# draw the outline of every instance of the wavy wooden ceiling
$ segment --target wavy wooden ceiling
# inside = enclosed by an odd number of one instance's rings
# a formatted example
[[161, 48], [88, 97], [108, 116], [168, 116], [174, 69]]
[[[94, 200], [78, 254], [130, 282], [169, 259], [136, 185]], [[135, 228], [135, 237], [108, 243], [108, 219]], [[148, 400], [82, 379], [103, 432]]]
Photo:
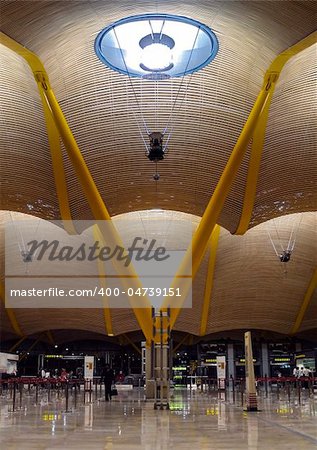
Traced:
[[[225, 229], [221, 229], [216, 258], [213, 286], [207, 324], [206, 334], [237, 329], [249, 329], [270, 330], [277, 333], [290, 334], [317, 263], [317, 213], [300, 213], [277, 218], [250, 229], [244, 236], [233, 236]], [[83, 330], [102, 334], [106, 334], [103, 309], [57, 309], [14, 309], [16, 318], [23, 332], [29, 335], [49, 329], [58, 329]], [[159, 213], [154, 211], [142, 211], [117, 216], [114, 221], [123, 236], [129, 239], [136, 235], [149, 237], [152, 233], [157, 234], [175, 244], [174, 248], [183, 248], [184, 241], [178, 227], [172, 226], [175, 221], [191, 221], [194, 229], [200, 221], [198, 217], [178, 212], [168, 211]], [[193, 307], [182, 310], [175, 326], [175, 330], [199, 335], [209, 255], [208, 251], [193, 285]], [[113, 329], [115, 335], [136, 331], [139, 327], [132, 310], [126, 309], [111, 309]], [[314, 294], [300, 327], [299, 332], [317, 329], [317, 298]], [[296, 240], [294, 250], [290, 262], [284, 264], [279, 262], [270, 240], [270, 236], [280, 253], [280, 244], [286, 247], [292, 232]], [[1, 237], [3, 238], [4, 223], [26, 218], [24, 214], [1, 212]], [[12, 331], [7, 319], [3, 321], [4, 333], [9, 335]], [[1, 258], [3, 275], [3, 261], [4, 257], [2, 244]]]
[[[153, 208], [180, 211], [200, 216], [203, 212], [259, 91], [265, 71], [276, 55], [314, 31], [316, 27], [316, 3], [308, 1], [261, 2], [201, 1], [137, 1], [133, 2], [111, 1], [1, 1], [1, 30], [36, 53], [43, 60], [53, 88], [111, 215]], [[98, 60], [93, 49], [95, 37], [103, 27], [123, 17], [148, 12], [163, 12], [191, 17], [211, 27], [219, 37], [220, 49], [216, 59], [202, 71], [193, 75], [181, 107], [177, 107], [173, 118], [174, 130], [166, 159], [158, 165], [161, 178], [157, 185], [153, 182], [154, 165], [148, 161], [132, 110], [139, 116], [128, 78], [111, 71]], [[207, 329], [207, 333], [243, 327], [264, 328], [283, 333], [289, 332], [301, 303], [315, 263], [315, 215], [304, 214], [298, 237], [298, 249], [284, 276], [268, 242], [265, 222], [239, 239], [222, 229], [220, 238], [211, 308]], [[250, 227], [285, 214], [316, 210], [316, 118], [316, 44], [299, 54], [287, 63], [277, 84], [270, 111], [254, 209]], [[0, 209], [23, 212], [47, 219], [60, 218], [45, 127], [39, 96], [33, 77], [25, 61], [0, 45], [0, 162], [1, 188]], [[48, 312], [17, 310], [16, 315], [25, 333], [31, 334], [44, 328], [76, 328], [105, 333], [102, 312], [90, 310], [75, 314], [69, 310], [66, 321], [55, 309]], [[179, 78], [161, 83], [139, 80], [132, 81], [149, 127], [163, 129], [180, 84]], [[240, 217], [249, 158], [247, 153], [218, 223], [231, 232], [235, 232]], [[184, 310], [176, 323], [176, 329], [198, 334], [208, 254], [194, 284], [194, 310]], [[64, 155], [72, 214], [75, 219], [91, 219], [91, 214], [68, 158]], [[130, 310], [113, 311], [114, 334], [136, 330], [138, 324]], [[317, 327], [315, 296], [302, 324], [301, 331]], [[8, 333], [13, 332], [6, 320], [4, 324]], [[286, 219], [284, 230], [289, 231]]]
[[[151, 1], [122, 2], [102, 1], [59, 1], [2, 1], [1, 6], [1, 29], [40, 56], [47, 70], [54, 90], [111, 215], [155, 207], [182, 211], [198, 215], [202, 214], [261, 86], [264, 73], [275, 56], [313, 31], [316, 23], [316, 3], [307, 1], [285, 2], [257, 2], [199, 1], [195, 2]], [[158, 165], [161, 178], [157, 186], [153, 180], [154, 164], [147, 160], [143, 143], [132, 111], [139, 115], [128, 78], [105, 67], [96, 57], [93, 47], [95, 37], [103, 27], [125, 16], [156, 11], [193, 17], [211, 27], [219, 37], [220, 49], [215, 61], [193, 76], [180, 109], [182, 90], [173, 117], [174, 130], [166, 160]], [[316, 152], [316, 82], [314, 71], [316, 50], [315, 45], [292, 59], [282, 72], [272, 103], [251, 226], [282, 214], [317, 209], [313, 186], [316, 181]], [[0, 207], [50, 218], [59, 216], [45, 128], [35, 82], [26, 64], [12, 52], [1, 46], [0, 88], [1, 92], [1, 140], [0, 144], [3, 186]], [[132, 81], [148, 126], [160, 130], [164, 127], [181, 81], [176, 79], [159, 83], [136, 79]], [[248, 160], [247, 155], [218, 222], [231, 232], [235, 231], [240, 217]], [[64, 157], [73, 218], [87, 219], [91, 215], [68, 159]]]

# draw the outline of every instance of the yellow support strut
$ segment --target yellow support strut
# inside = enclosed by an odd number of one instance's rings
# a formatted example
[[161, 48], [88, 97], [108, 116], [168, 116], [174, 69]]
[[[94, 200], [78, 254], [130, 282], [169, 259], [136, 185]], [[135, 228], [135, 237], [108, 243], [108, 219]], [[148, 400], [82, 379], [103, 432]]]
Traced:
[[[191, 288], [192, 282], [196, 275], [204, 255], [210, 238], [221, 212], [226, 199], [237, 174], [258, 119], [264, 107], [269, 95], [269, 93], [277, 79], [276, 73], [265, 76], [264, 84], [256, 100], [242, 131], [221, 176], [193, 237], [191, 245], [188, 249], [179, 268], [171, 286], [175, 289], [180, 289], [182, 296], [179, 301], [175, 301], [175, 296], [171, 299], [167, 298], [163, 304], [161, 309], [171, 308], [170, 325], [172, 329], [180, 312], [183, 303]], [[184, 274], [190, 273], [191, 266], [192, 264], [192, 278], [184, 278]]]
[[21, 337], [24, 337], [24, 335], [17, 320], [13, 309], [9, 307], [8, 306], [8, 301], [6, 301], [5, 286], [3, 282], [1, 280], [0, 285], [0, 297], [5, 307], [6, 311], [7, 314], [12, 327], [16, 334]]
[[[63, 220], [66, 231], [71, 234], [77, 234], [73, 224], [71, 221], [71, 214], [68, 197], [66, 180], [60, 142], [60, 137], [52, 117], [51, 113], [41, 89], [39, 87], [39, 91], [42, 103], [47, 130], [49, 144], [52, 161], [52, 165], [61, 218]], [[47, 76], [44, 66], [37, 56], [3, 33], [0, 33], [0, 43], [12, 50], [24, 58], [29, 65], [34, 75], [37, 73], [43, 73]]]
[[[183, 303], [191, 288], [191, 280], [187, 278], [180, 279], [180, 275], [188, 272], [191, 262], [191, 254], [192, 256], [192, 279], [194, 279], [199, 267], [208, 243], [209, 238], [217, 221], [241, 163], [245, 154], [247, 146], [251, 138], [258, 126], [259, 117], [265, 118], [268, 113], [268, 108], [267, 104], [270, 100], [280, 73], [285, 64], [292, 56], [316, 42], [317, 31], [283, 52], [273, 61], [265, 75], [263, 86], [259, 94], [248, 118], [233, 150], [211, 198], [203, 215], [200, 223], [193, 237], [192, 244], [186, 253], [179, 269], [173, 281], [171, 287], [180, 288], [182, 292], [181, 301], [172, 304], [168, 297], [162, 305], [162, 309], [166, 309], [169, 305], [172, 309], [171, 311], [170, 326], [172, 330], [180, 311]], [[259, 126], [258, 131], [264, 133], [263, 126]], [[261, 137], [258, 136], [258, 143]]]
[[307, 289], [301, 306], [297, 316], [293, 327], [291, 331], [291, 334], [296, 334], [299, 329], [301, 325], [306, 312], [311, 300], [313, 294], [317, 286], [317, 268], [316, 268], [311, 279]]
[[[244, 201], [239, 224], [234, 234], [241, 235], [245, 233], [248, 229], [251, 218], [255, 200], [256, 190], [259, 171], [261, 158], [264, 144], [266, 128], [271, 101], [274, 91], [274, 85], [270, 92], [270, 96], [262, 113], [259, 118], [258, 123], [253, 136], [253, 141], [251, 149], [250, 160], [244, 197]], [[314, 32], [288, 49], [277, 56], [271, 64], [267, 72], [268, 73], [273, 73], [280, 74], [284, 66], [290, 58], [317, 42], [317, 32]]]
[[216, 259], [218, 243], [220, 232], [220, 226], [216, 225], [211, 236], [209, 244], [210, 252], [209, 256], [208, 269], [206, 279], [205, 291], [204, 296], [204, 300], [202, 308], [201, 321], [200, 332], [200, 336], [204, 336], [206, 333], [208, 318], [210, 310], [211, 298], [213, 283], [215, 264], [216, 266]]
[[[114, 335], [113, 331], [111, 313], [109, 306], [107, 296], [102, 297], [103, 305], [104, 316], [106, 332], [109, 337]], [[99, 276], [99, 282], [101, 287], [106, 291], [106, 283], [104, 265], [103, 261], [98, 258], [97, 260]], [[94, 240], [97, 241], [104, 242], [103, 237], [100, 232], [99, 228], [94, 224], [93, 229]]]
[[[78, 178], [81, 184], [87, 200], [95, 219], [101, 221], [112, 221], [110, 216], [89, 170], [59, 105], [49, 82], [48, 76], [39, 58], [33, 53], [2, 32], [0, 36], [2, 44], [14, 51], [24, 58], [28, 63], [32, 70], [39, 89], [45, 100], [51, 112], [56, 127], [62, 139], [69, 157], [73, 165]], [[152, 329], [151, 306], [147, 298], [138, 298], [137, 307], [132, 308], [139, 324], [147, 340], [152, 339]], [[106, 231], [101, 229], [102, 234], [106, 233], [109, 237], [111, 241], [122, 247], [122, 243], [113, 225], [108, 227]], [[129, 280], [130, 284], [128, 287], [133, 287], [135, 291], [142, 286], [136, 273], [132, 267], [129, 270], [130, 276]], [[127, 279], [123, 277], [123, 282], [127, 284]], [[99, 228], [102, 228], [102, 224], [98, 223]], [[134, 299], [128, 298], [133, 303]]]

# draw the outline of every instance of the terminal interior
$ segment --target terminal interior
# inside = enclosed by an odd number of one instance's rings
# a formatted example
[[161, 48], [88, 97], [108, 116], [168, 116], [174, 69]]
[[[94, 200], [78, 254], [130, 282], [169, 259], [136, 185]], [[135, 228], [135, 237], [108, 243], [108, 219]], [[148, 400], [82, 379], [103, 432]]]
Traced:
[[170, 0], [109, 1], [1, 0], [0, 5], [0, 175], [0, 446], [4, 449], [111, 449], [115, 450], [220, 449], [317, 449], [317, 238], [316, 188], [317, 174], [316, 93], [317, 5], [313, 0], [280, 1]]

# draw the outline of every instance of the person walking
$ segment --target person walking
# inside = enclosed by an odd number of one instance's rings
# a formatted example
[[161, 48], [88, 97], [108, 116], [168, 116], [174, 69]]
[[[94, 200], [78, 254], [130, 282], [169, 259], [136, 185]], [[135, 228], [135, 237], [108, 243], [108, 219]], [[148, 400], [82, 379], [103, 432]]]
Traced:
[[104, 382], [105, 388], [105, 400], [107, 401], [111, 400], [111, 389], [112, 383], [114, 379], [114, 373], [112, 369], [110, 368], [109, 364], [106, 364], [102, 372], [101, 377], [101, 382]]
[[68, 377], [68, 374], [65, 368], [62, 368], [61, 371], [60, 377], [61, 381], [66, 381]]

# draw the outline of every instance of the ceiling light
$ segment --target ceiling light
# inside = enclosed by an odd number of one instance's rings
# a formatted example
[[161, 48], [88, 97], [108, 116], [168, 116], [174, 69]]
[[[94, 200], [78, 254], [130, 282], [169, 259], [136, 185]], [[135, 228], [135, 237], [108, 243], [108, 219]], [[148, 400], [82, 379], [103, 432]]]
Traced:
[[172, 58], [171, 49], [167, 46], [163, 44], [159, 43], [152, 43], [144, 48], [141, 56], [142, 60], [140, 65], [143, 70], [154, 71], [161, 71], [168, 70], [172, 63]]

